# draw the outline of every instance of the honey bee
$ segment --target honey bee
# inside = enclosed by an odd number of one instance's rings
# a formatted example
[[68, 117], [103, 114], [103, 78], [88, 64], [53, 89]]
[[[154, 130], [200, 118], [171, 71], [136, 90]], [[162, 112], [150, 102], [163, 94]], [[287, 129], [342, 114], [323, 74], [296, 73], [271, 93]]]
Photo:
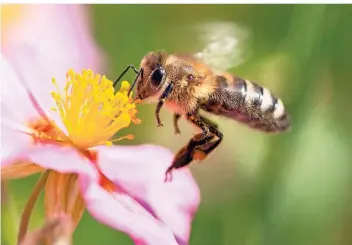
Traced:
[[163, 125], [159, 116], [159, 112], [164, 105], [174, 113], [173, 120], [176, 135], [180, 133], [178, 122], [181, 116], [200, 129], [201, 133], [195, 135], [176, 155], [170, 167], [166, 170], [165, 181], [172, 180], [171, 170], [186, 166], [194, 160], [202, 160], [221, 143], [223, 136], [216, 124], [199, 113], [203, 111], [237, 120], [255, 129], [270, 133], [286, 132], [290, 127], [290, 119], [281, 100], [265, 88], [255, 83], [226, 72], [216, 72], [205, 63], [191, 55], [181, 54], [169, 54], [162, 51], [146, 53], [141, 62], [139, 71], [131, 65], [120, 75], [117, 81], [131, 68], [138, 74], [132, 86], [136, 85], [136, 98], [146, 101], [157, 101], [155, 116], [158, 127]]

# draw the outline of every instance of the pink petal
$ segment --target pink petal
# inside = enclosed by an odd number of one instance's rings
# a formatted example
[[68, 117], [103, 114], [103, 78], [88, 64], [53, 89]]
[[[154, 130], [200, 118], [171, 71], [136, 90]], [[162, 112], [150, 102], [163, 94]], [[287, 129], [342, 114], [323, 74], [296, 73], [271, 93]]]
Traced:
[[[9, 59], [14, 63], [25, 80], [30, 90], [46, 112], [50, 113], [50, 108], [56, 106], [51, 96], [51, 92], [56, 90], [51, 81], [54, 76], [56, 78], [60, 89], [63, 89], [66, 79], [66, 72], [71, 68], [79, 71], [84, 68], [87, 69], [92, 69], [96, 72], [101, 72], [102, 59], [100, 51], [94, 42], [90, 34], [89, 27], [88, 18], [86, 13], [87, 7], [83, 5], [33, 5], [24, 9], [26, 12], [18, 25], [14, 28], [8, 29], [10, 31], [3, 34], [6, 38], [6, 43], [2, 45], [2, 49]], [[60, 128], [65, 131], [60, 119], [58, 113], [52, 113], [52, 117]]]
[[30, 119], [39, 118], [39, 114], [30, 100], [27, 91], [20, 81], [15, 71], [9, 61], [1, 54], [1, 97], [0, 95], [1, 113], [1, 166], [4, 167], [7, 158], [16, 155], [30, 145], [33, 139], [28, 134], [24, 134], [22, 130], [27, 131], [26, 125]]
[[164, 183], [165, 172], [171, 163], [173, 155], [170, 151], [162, 147], [150, 145], [143, 145], [141, 146], [119, 146], [107, 147], [101, 146], [93, 148], [98, 151], [98, 164], [100, 169], [104, 175], [127, 193], [132, 196], [147, 208], [154, 212], [156, 216], [170, 227], [176, 236], [179, 243], [187, 244], [189, 239], [192, 218], [199, 205], [200, 198], [199, 189], [188, 168], [182, 168], [173, 172], [173, 179], [171, 183]]
[[1, 79], [2, 83], [1, 90], [1, 102], [0, 100], [1, 107], [1, 141], [2, 145], [1, 150], [1, 167], [11, 163], [10, 159], [16, 157], [22, 152], [33, 145], [33, 138], [27, 133], [32, 131], [28, 126], [28, 125], [31, 120], [38, 120], [42, 117], [38, 111], [38, 109], [30, 98], [30, 93], [29, 91], [20, 80], [20, 74], [15, 70], [10, 62], [1, 53]]
[[136, 244], [151, 245], [158, 244], [169, 245], [178, 245], [171, 230], [162, 222], [156, 219], [137, 202], [132, 198], [125, 194], [119, 193], [109, 193], [93, 180], [86, 178], [80, 178], [81, 185], [84, 199], [85, 199], [88, 211], [99, 221], [109, 226], [127, 233], [134, 240]]
[[8, 125], [1, 122], [1, 154], [0, 158], [1, 168], [12, 163], [10, 159], [12, 159], [16, 157], [23, 151], [30, 146], [32, 142], [33, 142], [31, 137], [29, 135], [25, 134], [18, 129], [14, 128], [14, 125]]
[[76, 149], [68, 146], [47, 145], [41, 144], [35, 144], [21, 152], [21, 154], [12, 156], [12, 157], [7, 159], [7, 163], [4, 164], [10, 164], [19, 160], [28, 160], [46, 169], [51, 169], [61, 173], [75, 173], [85, 177], [93, 180], [98, 181], [98, 173], [96, 169], [88, 159], [77, 151]]
[[12, 65], [5, 56], [1, 55], [1, 111], [1, 117], [2, 121], [22, 123], [23, 124], [27, 123], [29, 119], [34, 118], [39, 116], [37, 111], [31, 102], [27, 91], [21, 82], [19, 77]]

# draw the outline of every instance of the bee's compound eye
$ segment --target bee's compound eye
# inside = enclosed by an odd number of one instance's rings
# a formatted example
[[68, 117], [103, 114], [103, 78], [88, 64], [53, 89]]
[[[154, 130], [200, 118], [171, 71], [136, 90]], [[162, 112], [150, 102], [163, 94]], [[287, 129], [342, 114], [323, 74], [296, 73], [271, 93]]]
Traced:
[[165, 73], [164, 69], [160, 67], [161, 68], [156, 68], [153, 72], [151, 76], [151, 82], [153, 86], [158, 87], [161, 82]]

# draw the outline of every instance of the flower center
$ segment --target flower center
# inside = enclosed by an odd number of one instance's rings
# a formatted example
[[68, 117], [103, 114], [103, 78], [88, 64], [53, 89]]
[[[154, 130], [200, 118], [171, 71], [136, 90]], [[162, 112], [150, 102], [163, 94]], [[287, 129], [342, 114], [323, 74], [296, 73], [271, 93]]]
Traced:
[[29, 123], [29, 128], [31, 129], [30, 134], [33, 138], [34, 143], [44, 143], [51, 144], [64, 143], [69, 142], [69, 140], [67, 136], [51, 122], [45, 119], [38, 119], [40, 120], [36, 120]]
[[[90, 70], [83, 70], [82, 74], [76, 73], [72, 70], [69, 70], [66, 76], [67, 78], [64, 94], [59, 91], [55, 79], [52, 81], [57, 88], [57, 92], [53, 92], [52, 96], [57, 104], [57, 108], [51, 108], [55, 111], [59, 111], [61, 119], [68, 132], [68, 136], [75, 145], [83, 149], [98, 145], [106, 144], [111, 145], [113, 141], [122, 139], [109, 140], [117, 131], [130, 125], [131, 121], [137, 124], [141, 121], [135, 117], [137, 112], [135, 102], [132, 102], [132, 98], [128, 96], [128, 92], [130, 85], [127, 81], [122, 82], [120, 89], [115, 93], [112, 81], [107, 79], [105, 76], [96, 75]], [[127, 138], [131, 139], [133, 135], [128, 135], [122, 138]]]

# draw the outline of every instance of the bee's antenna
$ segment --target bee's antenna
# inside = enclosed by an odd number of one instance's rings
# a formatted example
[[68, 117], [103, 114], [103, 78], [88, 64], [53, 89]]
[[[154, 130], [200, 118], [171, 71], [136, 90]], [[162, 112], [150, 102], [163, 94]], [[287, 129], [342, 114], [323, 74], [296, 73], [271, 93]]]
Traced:
[[128, 95], [129, 96], [135, 85], [139, 77], [143, 72], [143, 68], [141, 68], [137, 74], [135, 79], [132, 84], [129, 90]]
[[115, 81], [113, 84], [113, 87], [115, 87], [119, 81], [131, 67], [135, 73], [138, 74], [138, 71], [131, 63], [121, 74]]

